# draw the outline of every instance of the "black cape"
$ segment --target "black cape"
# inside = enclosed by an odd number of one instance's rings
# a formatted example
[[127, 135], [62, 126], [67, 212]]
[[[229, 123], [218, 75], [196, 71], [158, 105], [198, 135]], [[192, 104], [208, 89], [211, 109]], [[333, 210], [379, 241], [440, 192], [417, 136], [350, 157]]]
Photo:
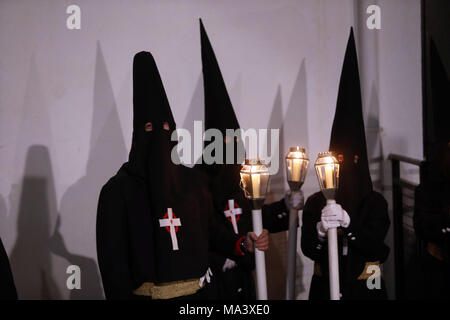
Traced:
[[8, 257], [3, 245], [3, 244], [0, 238], [0, 300], [17, 300], [18, 298], [10, 266]]
[[[383, 243], [390, 224], [388, 214], [387, 203], [383, 196], [373, 190], [368, 164], [358, 68], [355, 42], [352, 28], [350, 35], [344, 60], [340, 82], [338, 97], [330, 144], [330, 150], [336, 154], [340, 162], [339, 187], [336, 194], [336, 200], [350, 216], [351, 222], [349, 228], [338, 228], [340, 282], [342, 299], [386, 299], [386, 292], [382, 278], [380, 289], [369, 290], [367, 286], [364, 272], [366, 263], [371, 262], [383, 263], [387, 258], [390, 249]], [[301, 243], [302, 251], [306, 256], [315, 261], [315, 272], [312, 280], [309, 298], [313, 300], [329, 299], [328, 256], [327, 242], [321, 243], [318, 238], [316, 226], [321, 217], [321, 212], [326, 203], [324, 196], [319, 192], [310, 196], [306, 202], [302, 217], [303, 221]], [[344, 243], [347, 251], [344, 256]]]
[[[212, 191], [215, 212], [223, 225], [233, 233], [234, 229], [230, 218], [224, 216], [229, 207], [229, 200], [236, 209], [241, 211], [240, 215], [236, 215], [238, 234], [245, 234], [253, 229], [251, 211], [251, 204], [240, 187], [240, 173], [242, 159], [237, 159], [238, 149], [243, 149], [241, 136], [233, 137], [226, 137], [226, 129], [239, 129], [240, 127], [225, 85], [218, 62], [202, 22], [200, 19], [200, 26], [205, 106], [205, 130], [213, 128], [220, 130], [225, 138], [223, 145], [223, 164], [207, 164], [203, 162], [195, 167], [208, 174], [209, 184]], [[251, 272], [254, 268], [254, 256], [250, 255], [236, 259], [237, 267], [222, 273], [222, 267], [226, 260], [226, 256], [217, 252], [211, 252], [213, 270], [218, 276], [218, 286], [221, 299], [255, 299], [255, 292], [253, 278]], [[262, 209], [263, 221], [263, 227], [273, 233], [287, 230], [289, 222], [286, 205], [283, 199], [268, 205], [264, 205]], [[234, 155], [234, 164], [226, 164], [227, 145], [233, 143]]]
[[[116, 175], [109, 180], [101, 190], [98, 207], [97, 220], [97, 252], [106, 298], [111, 299], [137, 298], [132, 292], [146, 282], [158, 284], [176, 281], [201, 278], [209, 267], [209, 251], [214, 250], [231, 257], [235, 255], [239, 237], [224, 228], [215, 218], [211, 197], [201, 173], [172, 162], [171, 152], [175, 144], [170, 138], [175, 128], [175, 124], [155, 61], [150, 53], [142, 52], [135, 55], [133, 69], [133, 139], [128, 162], [124, 164]], [[168, 221], [170, 210], [174, 219], [178, 219], [182, 224], [174, 228], [178, 245], [178, 250], [172, 241], [170, 227], [160, 226], [161, 221]], [[210, 286], [208, 285], [199, 292], [206, 292]], [[208, 298], [214, 298], [213, 293], [209, 293]], [[197, 293], [194, 297], [203, 297]]]
[[423, 172], [423, 180], [415, 191], [414, 226], [417, 237], [423, 242], [422, 264], [423, 286], [420, 291], [425, 299], [450, 299], [450, 232], [443, 233], [443, 229], [450, 228], [450, 128], [447, 123], [450, 116], [450, 82], [433, 39], [431, 39], [430, 56], [430, 67], [433, 113], [433, 135], [432, 139], [433, 143], [431, 159], [427, 159], [422, 168]]

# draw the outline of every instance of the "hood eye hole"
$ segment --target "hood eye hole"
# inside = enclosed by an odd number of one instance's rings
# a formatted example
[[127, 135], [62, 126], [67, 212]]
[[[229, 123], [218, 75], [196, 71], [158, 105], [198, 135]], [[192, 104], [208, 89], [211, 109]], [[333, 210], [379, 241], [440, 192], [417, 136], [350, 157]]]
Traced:
[[359, 156], [358, 155], [354, 155], [354, 159], [353, 160], [355, 164], [357, 164], [359, 160]]
[[165, 131], [169, 131], [170, 129], [169, 123], [166, 121], [163, 123], [163, 128]]
[[151, 132], [153, 129], [153, 127], [151, 122], [147, 122], [145, 125], [145, 131], [147, 132]]

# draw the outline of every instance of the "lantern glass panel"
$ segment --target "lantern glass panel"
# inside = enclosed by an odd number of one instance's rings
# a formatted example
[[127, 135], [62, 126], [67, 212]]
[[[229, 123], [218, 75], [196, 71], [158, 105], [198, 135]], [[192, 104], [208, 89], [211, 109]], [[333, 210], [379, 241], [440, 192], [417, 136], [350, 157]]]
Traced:
[[334, 199], [335, 191], [338, 187], [339, 175], [339, 163], [336, 159], [331, 152], [325, 152], [323, 153], [319, 153], [315, 166], [316, 172], [320, 187], [323, 193], [327, 199]]
[[253, 200], [258, 200], [265, 199], [268, 185], [269, 181], [269, 170], [265, 164], [258, 160], [246, 160], [245, 164], [242, 168], [240, 173], [242, 186], [246, 197]]
[[309, 163], [309, 160], [306, 155], [304, 148], [296, 147], [291, 147], [290, 151], [286, 157], [286, 174], [288, 183], [293, 184], [298, 184], [298, 188], [302, 186], [305, 180]]

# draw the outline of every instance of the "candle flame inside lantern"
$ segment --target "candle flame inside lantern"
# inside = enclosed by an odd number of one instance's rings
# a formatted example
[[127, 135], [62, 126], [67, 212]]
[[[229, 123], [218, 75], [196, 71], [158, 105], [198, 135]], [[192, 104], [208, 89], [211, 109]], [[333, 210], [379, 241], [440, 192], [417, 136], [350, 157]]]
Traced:
[[253, 197], [256, 198], [260, 198], [260, 189], [261, 179], [260, 174], [256, 173], [257, 169], [256, 167], [252, 167], [251, 170], [252, 174], [251, 175], [252, 179], [252, 183]]

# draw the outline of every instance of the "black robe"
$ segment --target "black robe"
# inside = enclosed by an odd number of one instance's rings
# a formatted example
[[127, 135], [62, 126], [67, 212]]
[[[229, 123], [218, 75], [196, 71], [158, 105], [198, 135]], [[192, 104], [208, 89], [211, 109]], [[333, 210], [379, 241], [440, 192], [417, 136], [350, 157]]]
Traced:
[[[151, 218], [149, 202], [146, 183], [139, 178], [130, 173], [124, 165], [115, 176], [110, 179], [102, 189], [99, 200], [97, 220], [97, 248], [99, 265], [102, 277], [105, 294], [107, 299], [124, 299], [137, 298], [132, 292], [145, 282], [154, 282], [159, 283], [198, 278], [204, 275], [209, 266], [208, 251], [213, 250], [219, 252], [228, 257], [235, 257], [235, 247], [238, 237], [224, 227], [213, 214], [212, 203], [208, 190], [197, 188], [185, 190], [186, 194], [173, 210], [177, 218], [181, 219], [182, 225], [177, 233], [177, 238], [180, 249], [177, 253], [171, 250], [172, 243], [169, 235], [165, 228], [160, 228], [157, 221]], [[155, 243], [154, 237], [160, 238], [158, 248], [154, 247]], [[155, 230], [154, 235], [148, 230]]]
[[450, 189], [446, 184], [440, 183], [425, 183], [418, 186], [415, 192], [414, 226], [417, 237], [424, 242], [423, 251], [421, 255], [422, 281], [423, 288], [421, 291], [423, 299], [450, 299], [450, 232], [443, 232], [442, 230], [450, 227], [450, 203], [449, 199]]
[[17, 300], [18, 298], [10, 266], [8, 257], [3, 245], [3, 244], [0, 238], [0, 300]]
[[[386, 289], [381, 279], [381, 289], [375, 289], [369, 290], [366, 284], [367, 279], [357, 280], [363, 273], [366, 263], [378, 261], [382, 263], [386, 260], [390, 249], [383, 243], [389, 228], [390, 223], [386, 201], [381, 194], [372, 190], [364, 199], [358, 207], [356, 215], [351, 217], [351, 222], [349, 228], [338, 228], [340, 287], [340, 291], [342, 295], [342, 300], [373, 299], [386, 299]], [[301, 247], [304, 254], [315, 262], [315, 270], [311, 285], [309, 296], [310, 300], [326, 300], [330, 299], [329, 290], [328, 255], [327, 241], [323, 242], [319, 240], [316, 226], [321, 218], [321, 211], [327, 203], [322, 193], [318, 192], [309, 197], [306, 202], [302, 217], [302, 226]], [[346, 238], [348, 250], [347, 255], [343, 256], [343, 242]]]
[[[239, 134], [238, 137], [227, 137], [223, 143], [223, 159], [222, 163], [207, 164], [204, 162], [195, 166], [199, 170], [208, 173], [215, 211], [221, 223], [234, 233], [232, 223], [225, 216], [225, 211], [229, 200], [234, 200], [235, 207], [239, 206], [243, 212], [237, 218], [238, 233], [244, 235], [248, 232], [253, 230], [252, 224], [251, 205], [250, 201], [246, 199], [240, 187], [240, 164], [245, 159], [238, 159], [238, 149], [244, 153], [243, 138]], [[219, 65], [201, 19], [200, 26], [205, 106], [205, 130], [218, 128], [225, 138], [228, 129], [239, 129], [240, 127], [224, 82]], [[227, 258], [219, 252], [211, 252], [213, 264], [213, 271], [218, 279], [219, 294], [221, 299], [255, 299], [255, 292], [252, 271], [254, 267], [254, 255], [249, 255], [235, 260], [237, 266], [224, 272], [221, 270]], [[263, 227], [271, 232], [287, 231], [289, 222], [288, 211], [283, 200], [262, 207]], [[226, 156], [229, 143], [233, 143], [234, 151], [234, 159], [233, 164], [228, 164]]]

